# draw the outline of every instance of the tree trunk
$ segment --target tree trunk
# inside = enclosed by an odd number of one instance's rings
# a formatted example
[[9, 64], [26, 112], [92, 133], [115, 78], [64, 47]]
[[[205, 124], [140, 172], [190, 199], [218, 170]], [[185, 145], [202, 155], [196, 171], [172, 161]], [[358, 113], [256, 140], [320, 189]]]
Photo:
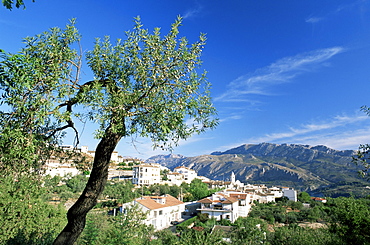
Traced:
[[108, 171], [111, 156], [122, 136], [116, 133], [111, 132], [110, 127], [106, 131], [104, 136], [99, 143], [96, 149], [92, 171], [90, 177], [82, 194], [76, 202], [68, 211], [67, 215], [68, 223], [52, 244], [57, 245], [70, 245], [74, 244], [82, 232], [85, 226], [86, 218], [87, 213], [96, 205], [99, 196], [103, 191], [107, 181]]

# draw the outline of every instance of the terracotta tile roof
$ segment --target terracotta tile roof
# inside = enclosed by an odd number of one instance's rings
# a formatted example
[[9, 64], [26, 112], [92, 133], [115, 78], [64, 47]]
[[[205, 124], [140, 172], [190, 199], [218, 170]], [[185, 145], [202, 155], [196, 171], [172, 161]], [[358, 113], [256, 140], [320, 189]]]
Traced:
[[177, 166], [179, 167], [175, 167], [174, 170], [179, 169], [184, 169], [189, 170], [194, 172], [196, 171], [192, 169], [187, 167], [181, 166]]
[[223, 201], [222, 203], [233, 203], [238, 201], [238, 199], [237, 198], [228, 196], [221, 193], [219, 195], [223, 196], [228, 202]]
[[226, 200], [222, 201], [222, 204], [232, 204], [233, 202], [229, 200]]
[[232, 183], [229, 181], [222, 181], [216, 180], [212, 180], [206, 183], [217, 185], [228, 185]]
[[311, 197], [312, 200], [318, 201], [322, 201], [326, 200], [326, 199], [318, 197]]
[[228, 194], [230, 195], [230, 197], [241, 199], [246, 199], [247, 195], [247, 194], [232, 193]]
[[212, 202], [213, 201], [208, 198], [204, 198], [196, 202], [206, 204], [211, 204]]
[[[167, 207], [174, 206], [182, 204], [184, 204], [183, 202], [170, 195], [166, 195], [165, 197], [161, 196], [144, 196], [140, 198], [134, 200], [147, 208], [152, 210]], [[161, 204], [155, 201], [154, 199], [161, 199], [165, 198], [165, 203], [163, 204]]]
[[[233, 197], [228, 197], [227, 200], [228, 202], [233, 203], [238, 202], [238, 199]], [[224, 202], [223, 201], [223, 203], [224, 203]]]

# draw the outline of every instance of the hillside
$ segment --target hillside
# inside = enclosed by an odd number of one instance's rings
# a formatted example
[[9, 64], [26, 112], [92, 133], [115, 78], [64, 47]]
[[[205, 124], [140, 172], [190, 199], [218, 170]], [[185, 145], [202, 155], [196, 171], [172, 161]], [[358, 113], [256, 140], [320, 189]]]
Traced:
[[[368, 193], [370, 190], [365, 188], [367, 182], [358, 176], [358, 167], [352, 163], [352, 157], [356, 151], [348, 150], [341, 151], [332, 149], [325, 146], [316, 146], [289, 144], [280, 144], [262, 143], [260, 144], [247, 144], [222, 152], [215, 152], [208, 155], [204, 155], [193, 157], [186, 157], [178, 155], [155, 156], [148, 159], [149, 162], [156, 162], [171, 168], [182, 165], [189, 167], [197, 171], [199, 175], [205, 176], [212, 179], [219, 180], [228, 180], [231, 172], [235, 173], [237, 179], [245, 183], [263, 183], [268, 185], [287, 186], [311, 192], [320, 192], [331, 187], [331, 195], [335, 195], [335, 187], [346, 185], [351, 185], [351, 193]], [[348, 195], [344, 189], [340, 187], [340, 192], [344, 195]], [[353, 185], [357, 186], [354, 191]]]

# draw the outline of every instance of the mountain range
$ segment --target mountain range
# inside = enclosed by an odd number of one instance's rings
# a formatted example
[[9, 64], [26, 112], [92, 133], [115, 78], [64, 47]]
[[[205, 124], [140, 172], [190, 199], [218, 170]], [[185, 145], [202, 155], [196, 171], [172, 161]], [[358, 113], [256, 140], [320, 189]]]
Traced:
[[204, 176], [214, 180], [229, 180], [232, 172], [236, 175], [236, 179], [244, 183], [255, 184], [264, 184], [272, 186], [291, 187], [301, 191], [306, 191], [315, 195], [334, 196], [362, 196], [370, 194], [369, 183], [358, 175], [359, 166], [352, 162], [352, 158], [356, 153], [356, 151], [350, 150], [335, 150], [322, 145], [315, 146], [292, 144], [280, 144], [263, 143], [259, 144], [245, 144], [235, 148], [222, 152], [214, 152], [208, 155], [203, 155], [192, 157], [188, 157], [173, 154], [167, 155], [159, 155], [149, 158], [146, 162], [155, 162], [172, 169], [178, 166], [185, 166], [197, 171], [198, 175]]

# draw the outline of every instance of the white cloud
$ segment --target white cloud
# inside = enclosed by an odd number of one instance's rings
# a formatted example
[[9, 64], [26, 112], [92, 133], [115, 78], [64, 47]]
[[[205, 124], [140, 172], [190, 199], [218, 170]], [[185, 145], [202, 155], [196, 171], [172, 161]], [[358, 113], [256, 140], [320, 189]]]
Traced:
[[314, 134], [304, 137], [294, 139], [294, 143], [302, 144], [315, 145], [325, 145], [331, 148], [339, 150], [357, 150], [360, 144], [370, 143], [370, 134], [368, 133], [370, 128], [368, 127], [358, 129], [345, 131], [338, 131], [331, 133]]
[[214, 99], [217, 101], [222, 101], [231, 102], [246, 100], [245, 95], [272, 95], [267, 89], [271, 86], [288, 82], [300, 74], [314, 71], [319, 66], [327, 65], [327, 61], [335, 55], [344, 51], [344, 48], [340, 47], [331, 47], [333, 48], [322, 49], [300, 54], [290, 57], [286, 57], [279, 60], [264, 68], [260, 69], [249, 75], [242, 76], [231, 82], [228, 86], [228, 90], [223, 94]]
[[370, 117], [363, 115], [356, 115], [352, 116], [336, 116], [326, 122], [320, 123], [309, 123], [297, 128], [290, 128], [285, 132], [267, 134], [261, 137], [248, 139], [247, 142], [254, 143], [268, 142], [275, 143], [289, 143], [315, 145], [326, 145], [329, 147], [336, 149], [355, 149], [360, 144], [370, 142], [369, 126], [367, 125], [357, 127], [357, 123], [364, 123], [366, 119], [368, 123]]
[[361, 7], [366, 5], [369, 1], [367, 0], [357, 0], [359, 1], [354, 1], [348, 4], [340, 4], [339, 6], [332, 10], [326, 13], [321, 17], [315, 16], [311, 16], [306, 19], [305, 22], [308, 23], [314, 24], [322, 21], [325, 19], [329, 19], [334, 17], [334, 16], [339, 14], [344, 11], [348, 10], [353, 12], [355, 15], [359, 14], [358, 11], [361, 11]]
[[202, 11], [202, 7], [200, 5], [195, 8], [189, 10], [184, 13], [183, 18], [185, 19], [193, 17], [196, 15], [197, 15]]
[[219, 120], [220, 124], [222, 122], [234, 120], [239, 120], [243, 117], [239, 115], [231, 115], [231, 116], [224, 118], [223, 118]]
[[323, 18], [319, 17], [310, 17], [306, 19], [305, 22], [308, 23], [317, 23], [323, 20]]

